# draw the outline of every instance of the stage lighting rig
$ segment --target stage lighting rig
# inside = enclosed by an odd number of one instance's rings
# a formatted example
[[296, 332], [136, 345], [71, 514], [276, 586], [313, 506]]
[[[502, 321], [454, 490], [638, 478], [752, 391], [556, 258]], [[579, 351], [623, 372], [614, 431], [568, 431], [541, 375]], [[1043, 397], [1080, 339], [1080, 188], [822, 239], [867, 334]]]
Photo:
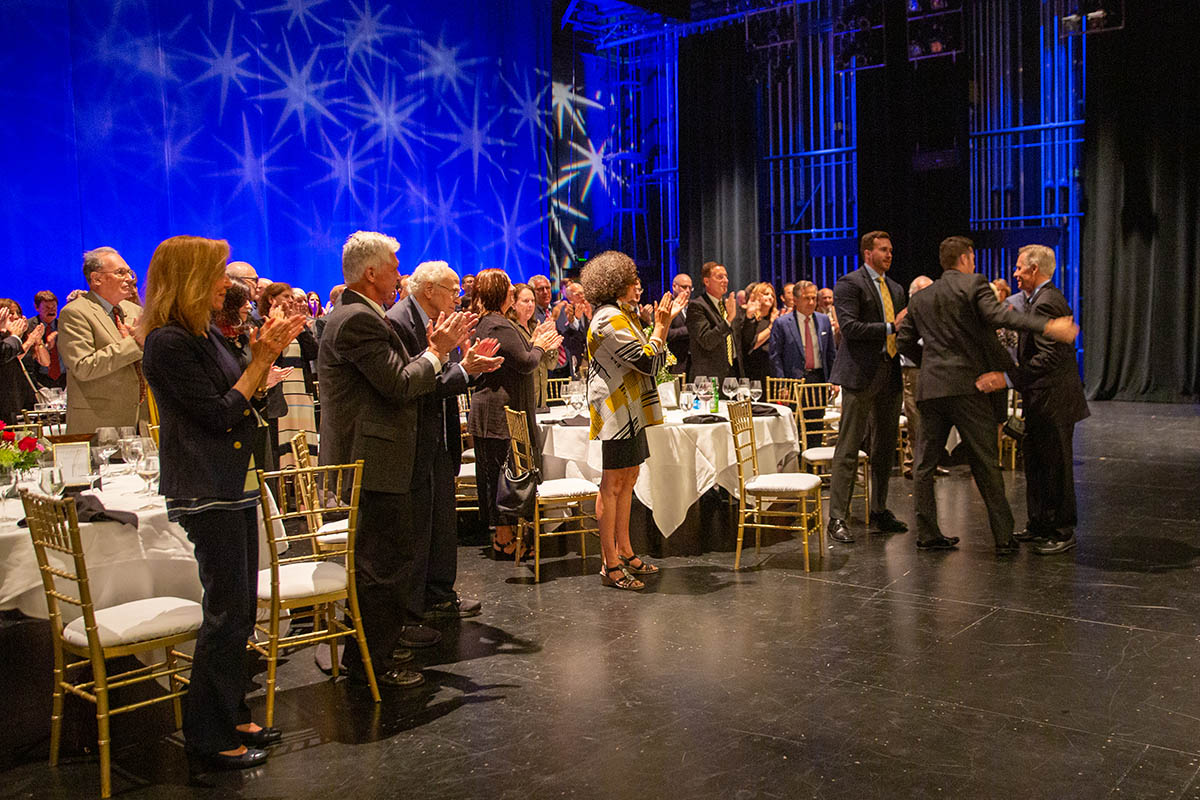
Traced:
[[928, 58], [947, 56], [956, 57], [963, 49], [962, 0], [907, 0], [907, 51], [909, 60], [913, 62]]
[[845, 0], [834, 5], [833, 31], [835, 67], [838, 71], [859, 70], [884, 66], [886, 57], [884, 14], [884, 0]]
[[1063, 37], [1098, 33], [1122, 29], [1124, 25], [1125, 15], [1124, 0], [1068, 0], [1064, 4], [1060, 32]]

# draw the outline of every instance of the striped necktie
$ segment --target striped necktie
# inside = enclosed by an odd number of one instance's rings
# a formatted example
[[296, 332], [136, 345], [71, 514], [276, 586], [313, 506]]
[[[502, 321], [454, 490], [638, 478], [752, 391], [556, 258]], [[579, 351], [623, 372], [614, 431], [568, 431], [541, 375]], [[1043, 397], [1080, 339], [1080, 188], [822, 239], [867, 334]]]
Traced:
[[[726, 347], [728, 363], [732, 366], [734, 359], [732, 334], [726, 336]], [[718, 306], [723, 320], [728, 321], [728, 316], [726, 307], [723, 302], [719, 302]]]
[[[880, 275], [877, 280], [879, 285], [883, 305], [885, 322], [889, 323], [894, 325], [895, 319], [894, 307], [890, 293], [886, 285], [884, 277]], [[896, 337], [894, 333], [886, 336], [886, 349], [889, 356], [894, 358], [897, 354]]]

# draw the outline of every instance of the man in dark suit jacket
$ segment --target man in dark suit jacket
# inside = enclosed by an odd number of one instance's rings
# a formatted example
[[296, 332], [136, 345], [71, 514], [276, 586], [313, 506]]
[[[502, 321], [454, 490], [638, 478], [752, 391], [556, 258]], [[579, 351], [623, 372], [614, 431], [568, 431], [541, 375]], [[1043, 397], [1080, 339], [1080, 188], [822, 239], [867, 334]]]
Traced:
[[[411, 496], [421, 499], [413, 511], [413, 569], [407, 608], [411, 621], [418, 622], [425, 617], [468, 617], [480, 614], [481, 604], [476, 600], [459, 597], [454, 588], [457, 571], [457, 518], [454, 483], [461, 464], [461, 438], [457, 396], [466, 392], [472, 375], [498, 367], [502, 359], [485, 357], [495, 350], [496, 343], [480, 340], [461, 358], [458, 350], [451, 354], [451, 362], [436, 376], [436, 390], [417, 399], [417, 437]], [[420, 352], [428, 348], [427, 332], [430, 322], [453, 314], [459, 294], [459, 276], [443, 261], [420, 263], [409, 278], [409, 296], [393, 305], [385, 315], [395, 328], [408, 352]]]
[[[686, 381], [690, 381], [692, 374], [690, 368], [690, 338], [687, 325], [686, 307], [684, 311], [673, 318], [667, 332], [667, 346], [676, 359], [676, 363], [670, 367], [670, 372], [677, 375], [684, 375]], [[692, 289], [692, 279], [688, 274], [680, 272], [676, 275], [672, 283], [672, 291], [676, 298], [682, 297], [686, 300], [690, 300]]]
[[951, 549], [960, 539], [943, 535], [938, 525], [934, 481], [937, 462], [951, 426], [957, 427], [976, 482], [985, 503], [998, 554], [1016, 553], [1012, 517], [998, 463], [996, 418], [993, 405], [983, 392], [1005, 389], [1004, 368], [1012, 363], [995, 334], [996, 328], [1042, 332], [1059, 339], [1072, 340], [1078, 331], [1069, 320], [1053, 320], [1021, 314], [998, 302], [985, 277], [975, 273], [975, 257], [971, 240], [954, 235], [941, 242], [939, 257], [944, 272], [941, 278], [913, 297], [907, 317], [901, 322], [897, 344], [903, 354], [921, 366], [916, 390], [923, 439], [913, 481], [919, 549]]
[[562, 347], [565, 352], [566, 364], [550, 372], [550, 377], [574, 377], [578, 375], [578, 366], [586, 358], [587, 340], [587, 333], [590, 323], [590, 307], [583, 295], [581, 285], [566, 280], [562, 292], [563, 298], [566, 302], [556, 318], [556, 330], [563, 338]]
[[[454, 314], [435, 326], [424, 353], [411, 353], [385, 317], [384, 307], [395, 301], [398, 268], [396, 240], [378, 233], [359, 231], [348, 237], [343, 249], [343, 271], [347, 286], [340, 304], [328, 316], [318, 355], [322, 400], [319, 455], [321, 464], [344, 464], [364, 460], [356, 541], [357, 591], [365, 634], [380, 685], [403, 687], [420, 685], [424, 679], [418, 672], [387, 668], [403, 632], [404, 610], [408, 604], [413, 554], [412, 507], [419, 502], [411, 493], [416, 462], [418, 399], [437, 390], [436, 379], [455, 348], [465, 341], [471, 330], [471, 315]], [[343, 660], [353, 681], [364, 678], [356, 647], [346, 647]]]
[[716, 378], [719, 389], [724, 378], [730, 375], [741, 376], [741, 361], [739, 356], [738, 333], [734, 328], [737, 318], [736, 298], [731, 294], [727, 296], [728, 279], [725, 267], [710, 260], [703, 265], [701, 275], [704, 291], [692, 297], [686, 309], [686, 324], [689, 337], [690, 375]]
[[[834, 306], [842, 335], [830, 381], [843, 387], [842, 412], [832, 468], [828, 533], [831, 539], [845, 543], [853, 542], [845, 523], [860, 449], [869, 453], [871, 461], [870, 525], [885, 533], [905, 532], [908, 528], [887, 507], [888, 485], [895, 453], [902, 396], [901, 374], [895, 341], [896, 326], [904, 318], [906, 301], [903, 287], [886, 276], [892, 261], [892, 245], [889, 233], [874, 230], [862, 236], [861, 247], [864, 265], [839, 279], [834, 288]], [[869, 447], [863, 447], [868, 432], [872, 435]]]
[[[1078, 370], [1073, 346], [1033, 333], [1020, 333], [1017, 368], [1009, 373], [1013, 383], [1022, 395], [1025, 424], [1024, 448], [1028, 523], [1018, 539], [1035, 539], [1033, 550], [1040, 554], [1057, 554], [1073, 548], [1075, 544], [1076, 504], [1073, 477], [1073, 433], [1075, 424], [1090, 415]], [[1052, 319], [1071, 315], [1072, 311], [1063, 293], [1050, 282], [1055, 268], [1054, 250], [1040, 245], [1028, 245], [1019, 250], [1016, 274], [1024, 301], [1022, 305], [1030, 316]]]
[[[771, 374], [776, 377], [798, 378], [810, 383], [827, 383], [832, 372], [835, 356], [834, 336], [828, 316], [815, 310], [817, 302], [817, 287], [809, 281], [800, 281], [793, 285], [793, 310], [779, 316], [772, 326], [769, 344]], [[820, 419], [824, 412], [821, 408], [804, 411], [806, 419]], [[819, 434], [809, 434], [804, 447], [819, 447]]]

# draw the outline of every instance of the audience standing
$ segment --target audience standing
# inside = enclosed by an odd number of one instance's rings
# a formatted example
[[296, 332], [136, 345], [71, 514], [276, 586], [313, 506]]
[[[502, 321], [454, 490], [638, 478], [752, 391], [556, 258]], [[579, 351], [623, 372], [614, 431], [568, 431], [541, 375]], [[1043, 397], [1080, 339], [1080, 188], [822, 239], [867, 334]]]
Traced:
[[692, 376], [704, 376], [716, 379], [719, 387], [724, 378], [731, 374], [738, 376], [742, 369], [738, 358], [737, 333], [734, 329], [737, 318], [737, 304], [734, 294], [725, 295], [728, 290], [728, 279], [725, 267], [710, 260], [701, 267], [701, 280], [705, 290], [698, 295], [693, 295], [686, 309], [686, 318], [690, 344], [690, 367]]
[[[827, 316], [816, 311], [816, 286], [809, 281], [800, 281], [793, 286], [793, 310], [780, 316], [772, 330], [769, 345], [771, 372], [775, 377], [800, 379], [810, 383], [828, 383], [835, 360], [835, 350], [831, 326]], [[818, 420], [824, 416], [824, 409], [812, 409], [803, 413], [807, 419]], [[821, 444], [819, 434], [809, 434], [804, 447], [815, 447]]]

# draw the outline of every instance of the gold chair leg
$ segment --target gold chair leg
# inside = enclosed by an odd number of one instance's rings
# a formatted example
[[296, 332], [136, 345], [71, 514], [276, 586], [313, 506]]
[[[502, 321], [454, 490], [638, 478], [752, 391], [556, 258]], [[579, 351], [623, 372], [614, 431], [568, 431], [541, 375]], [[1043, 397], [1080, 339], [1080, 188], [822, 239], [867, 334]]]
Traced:
[[279, 624], [278, 615], [273, 608], [270, 626], [270, 637], [268, 649], [268, 660], [266, 693], [266, 708], [265, 713], [266, 727], [272, 727], [274, 719], [276, 680], [278, 654]]
[[[581, 530], [580, 534], [581, 544], [581, 557], [584, 562], [584, 566], [586, 569], [587, 551], [586, 542], [587, 534], [586, 530]], [[583, 520], [584, 514], [583, 503], [582, 501], [575, 505], [575, 515], [579, 517], [578, 523], [582, 529], [586, 527]]]
[[743, 543], [744, 531], [746, 520], [746, 509], [744, 501], [739, 505], [738, 514], [738, 521], [737, 540], [735, 552], [735, 571], [740, 569], [740, 560]]
[[870, 461], [869, 457], [863, 461], [863, 472], [864, 478], [863, 482], [864, 490], [864, 512], [868, 525], [870, 518], [870, 504], [871, 476]]
[[58, 762], [61, 739], [62, 718], [65, 692], [63, 685], [65, 678], [65, 669], [63, 665], [63, 657], [61, 649], [56, 647], [55, 656], [54, 681], [54, 689], [53, 693], [49, 760], [50, 766], [56, 766]]
[[[165, 662], [169, 670], [173, 670], [170, 679], [170, 690], [173, 695], [181, 689], [181, 683], [177, 675], [173, 673], [177, 662], [173, 648], [169, 646], [165, 648]], [[178, 731], [182, 726], [182, 707], [181, 698], [177, 696], [173, 698], [173, 706], [175, 721], [175, 727]]]
[[366, 676], [373, 701], [377, 703], [381, 702], [381, 696], [378, 689], [375, 672], [364, 633], [360, 613], [358, 607], [356, 595], [352, 594], [347, 605], [347, 615], [351, 620], [354, 627], [354, 637], [360, 652], [360, 657]]
[[535, 582], [540, 582], [540, 555], [541, 521], [540, 517], [541, 507], [535, 504], [535, 514], [533, 524], [534, 566], [535, 570]]
[[109, 704], [107, 687], [98, 685], [95, 690], [97, 711], [96, 711], [98, 730], [98, 744], [101, 778], [101, 798], [109, 798], [111, 794], [111, 749], [109, 715]]

